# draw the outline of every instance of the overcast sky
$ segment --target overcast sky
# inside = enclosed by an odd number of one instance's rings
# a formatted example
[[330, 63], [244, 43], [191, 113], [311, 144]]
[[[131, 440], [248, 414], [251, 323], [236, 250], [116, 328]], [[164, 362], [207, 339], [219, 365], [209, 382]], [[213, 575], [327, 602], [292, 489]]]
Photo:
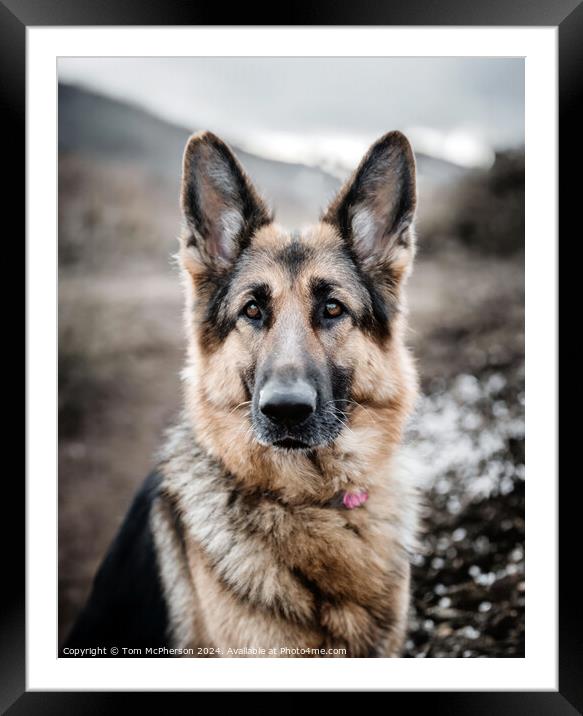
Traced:
[[524, 72], [522, 59], [484, 58], [64, 58], [59, 61], [59, 77], [137, 104], [190, 129], [209, 128], [248, 149], [283, 159], [306, 161], [306, 154], [335, 153], [339, 163], [351, 163], [374, 138], [395, 127], [411, 134], [418, 147], [461, 163], [474, 164], [487, 163], [490, 151], [524, 144]]

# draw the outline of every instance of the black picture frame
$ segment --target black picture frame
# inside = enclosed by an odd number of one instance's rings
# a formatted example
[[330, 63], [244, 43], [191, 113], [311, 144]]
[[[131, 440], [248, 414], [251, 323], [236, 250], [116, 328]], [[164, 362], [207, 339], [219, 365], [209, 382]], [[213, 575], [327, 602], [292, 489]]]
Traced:
[[[3, 128], [4, 210], [13, 214], [13, 226], [24, 225], [25, 205], [24, 193], [26, 28], [30, 26], [143, 25], [221, 25], [227, 13], [231, 25], [251, 25], [550, 26], [559, 27], [559, 211], [561, 227], [575, 226], [575, 212], [579, 212], [580, 180], [572, 181], [580, 167], [580, 114], [583, 80], [583, 0], [477, 0], [471, 3], [460, 0], [411, 0], [381, 4], [378, 0], [298, 2], [279, 8], [276, 17], [246, 3], [227, 11], [215, 4], [170, 0], [151, 0], [139, 3], [132, 0], [0, 0], [0, 95]], [[578, 519], [570, 514], [577, 507], [574, 492], [579, 478], [575, 473], [561, 483], [559, 504], [561, 552], [559, 556], [559, 689], [555, 692], [391, 692], [384, 695], [385, 708], [393, 708], [405, 698], [408, 705], [448, 714], [571, 714], [583, 712], [583, 651], [580, 618], [578, 570], [573, 569], [575, 546], [579, 543]], [[11, 714], [109, 713], [134, 706], [137, 693], [35, 692], [25, 691], [25, 549], [24, 522], [13, 518], [24, 514], [25, 498], [24, 481], [5, 469], [3, 503], [9, 506], [14, 522], [3, 520], [8, 548], [3, 550], [4, 596], [9, 599], [1, 614], [0, 664], [1, 678], [0, 709]], [[273, 692], [273, 709], [290, 712], [297, 707], [301, 694], [291, 694], [283, 700]], [[149, 706], [169, 712], [168, 693], [147, 693]], [[193, 698], [187, 694], [172, 694], [172, 698]], [[7, 557], [15, 559], [12, 567], [6, 566]], [[549, 424], [549, 432], [559, 428]]]

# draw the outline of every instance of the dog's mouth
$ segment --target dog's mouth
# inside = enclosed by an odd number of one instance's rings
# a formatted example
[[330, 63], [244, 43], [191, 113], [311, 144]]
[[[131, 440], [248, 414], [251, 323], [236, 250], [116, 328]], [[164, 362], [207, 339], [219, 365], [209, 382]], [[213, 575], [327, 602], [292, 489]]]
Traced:
[[292, 450], [308, 449], [310, 447], [307, 443], [297, 439], [289, 437], [277, 440], [272, 443], [274, 447], [282, 448]]

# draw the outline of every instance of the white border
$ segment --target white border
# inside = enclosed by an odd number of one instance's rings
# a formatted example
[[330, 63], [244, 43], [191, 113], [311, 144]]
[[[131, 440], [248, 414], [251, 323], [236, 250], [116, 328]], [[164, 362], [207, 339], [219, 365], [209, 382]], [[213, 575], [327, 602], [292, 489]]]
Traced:
[[[28, 387], [27, 564], [27, 689], [127, 690], [266, 689], [393, 689], [406, 690], [557, 689], [557, 475], [555, 374], [557, 234], [556, 160], [557, 98], [557, 28], [187, 28], [27, 28], [27, 33], [27, 288]], [[526, 415], [527, 433], [526, 524], [527, 560], [526, 655], [525, 659], [355, 659], [56, 659], [57, 543], [56, 344], [57, 303], [55, 299], [57, 202], [56, 165], [57, 100], [56, 65], [57, 56], [244, 56], [293, 56], [299, 54], [311, 56], [525, 56], [526, 184]]]

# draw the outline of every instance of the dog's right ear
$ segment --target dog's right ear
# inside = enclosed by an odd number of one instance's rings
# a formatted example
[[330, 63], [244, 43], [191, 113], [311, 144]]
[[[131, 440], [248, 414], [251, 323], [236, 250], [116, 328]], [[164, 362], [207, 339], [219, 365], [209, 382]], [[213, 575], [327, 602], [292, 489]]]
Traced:
[[399, 260], [404, 265], [412, 260], [414, 239], [412, 228], [416, 205], [416, 175], [414, 154], [408, 140], [401, 132], [394, 131], [386, 134], [373, 144], [352, 176], [344, 186], [323, 217], [323, 221], [334, 226], [353, 251], [355, 256], [365, 269], [382, 271]]
[[181, 204], [186, 226], [182, 239], [185, 247], [196, 261], [214, 269], [227, 268], [246, 246], [253, 234], [262, 226], [271, 222], [272, 218], [268, 209], [257, 193], [239, 162], [226, 144], [210, 132], [201, 132], [190, 137], [184, 151], [181, 196]]

